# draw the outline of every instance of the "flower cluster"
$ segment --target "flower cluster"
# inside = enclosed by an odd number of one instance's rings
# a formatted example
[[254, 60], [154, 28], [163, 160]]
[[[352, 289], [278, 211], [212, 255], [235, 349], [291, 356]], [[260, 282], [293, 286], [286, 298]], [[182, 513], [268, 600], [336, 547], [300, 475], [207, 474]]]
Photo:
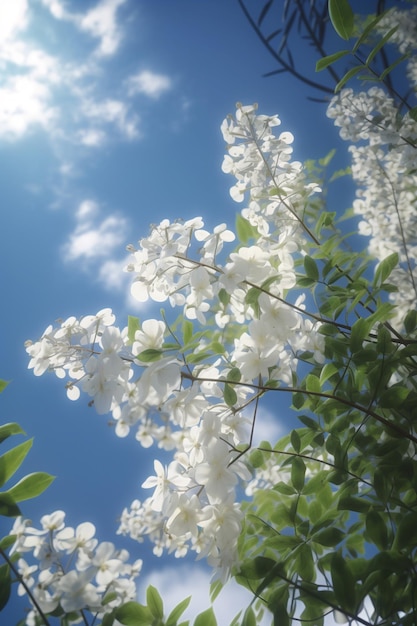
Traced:
[[355, 214], [360, 216], [359, 233], [369, 237], [369, 253], [379, 262], [392, 253], [398, 253], [400, 263], [391, 276], [390, 280], [399, 290], [389, 296], [397, 307], [394, 323], [401, 323], [408, 311], [414, 308], [417, 298], [417, 267], [415, 261], [417, 257], [417, 219], [416, 215], [417, 191], [416, 163], [417, 159], [417, 122], [409, 115], [400, 116], [394, 102], [379, 87], [374, 87], [365, 92], [355, 93], [350, 89], [346, 89], [332, 99], [326, 114], [340, 127], [340, 136], [353, 144], [349, 148], [352, 158], [352, 177], [357, 185], [357, 195], [353, 206]]
[[[235, 235], [222, 223], [209, 232], [200, 217], [183, 222], [161, 221], [137, 247], [129, 247], [133, 259], [126, 269], [133, 274], [132, 295], [140, 301], [168, 302], [182, 312], [183, 325], [179, 328], [163, 320], [149, 319], [134, 327], [118, 328], [110, 309], [80, 319], [70, 318], [55, 328], [49, 326], [39, 341], [27, 344], [31, 367], [37, 375], [53, 369], [59, 377], [67, 377], [67, 392], [71, 400], [86, 392], [99, 413], [111, 412], [116, 424], [116, 434], [123, 437], [134, 427], [137, 440], [146, 448], [153, 444], [172, 453], [172, 461], [166, 466], [156, 459], [155, 472], [142, 486], [153, 494], [142, 502], [136, 500], [122, 514], [119, 532], [140, 540], [149, 535], [159, 555], [165, 549], [181, 556], [190, 550], [207, 559], [224, 581], [237, 563], [237, 544], [243, 517], [238, 503], [239, 485], [253, 479], [242, 450], [249, 449], [256, 411], [248, 420], [248, 408], [269, 388], [291, 385], [296, 372], [299, 355], [309, 353], [316, 362], [324, 363], [324, 337], [318, 333], [319, 325], [304, 315], [305, 299], [303, 293], [290, 302], [286, 291], [296, 284], [295, 267], [308, 249], [308, 236], [300, 216], [307, 197], [319, 188], [307, 183], [300, 163], [291, 161], [291, 133], [273, 134], [279, 118], [256, 115], [256, 107], [238, 106], [235, 118], [228, 118], [221, 127], [229, 148], [222, 168], [237, 177], [232, 196], [239, 202], [247, 192], [249, 202], [239, 218], [248, 235], [242, 245], [226, 253], [225, 246], [232, 243]], [[207, 331], [195, 332], [193, 321], [210, 326]]]
[[[41, 518], [41, 528], [32, 527], [29, 520], [17, 518], [11, 532], [16, 538], [12, 551], [18, 554], [17, 568], [24, 586], [21, 582], [18, 589], [19, 596], [26, 593], [25, 587], [29, 589], [38, 607], [44, 614], [61, 610], [67, 614], [72, 614], [71, 623], [81, 622], [83, 612], [87, 611], [101, 618], [119, 605], [136, 598], [135, 578], [139, 575], [143, 563], [139, 559], [132, 564], [128, 564], [129, 555], [126, 550], [117, 550], [111, 542], [98, 542], [95, 536], [95, 526], [88, 521], [73, 528], [65, 525], [65, 512], [56, 511]], [[27, 626], [35, 626], [38, 612], [35, 606], [26, 619]], [[37, 561], [33, 566], [25, 560], [30, 555]]]

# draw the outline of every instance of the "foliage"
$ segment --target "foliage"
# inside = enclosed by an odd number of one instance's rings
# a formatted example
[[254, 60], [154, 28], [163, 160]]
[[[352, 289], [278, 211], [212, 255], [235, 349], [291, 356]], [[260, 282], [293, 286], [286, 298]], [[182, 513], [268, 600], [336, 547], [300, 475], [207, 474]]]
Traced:
[[[234, 177], [231, 198], [246, 205], [236, 218], [235, 233], [221, 223], [209, 233], [200, 216], [186, 222], [161, 222], [131, 251], [132, 294], [140, 303], [150, 299], [180, 310], [177, 318], [165, 309], [160, 320], [129, 318], [126, 328], [118, 328], [110, 308], [48, 328], [38, 341], [26, 343], [35, 376], [53, 370], [66, 382], [67, 395], [74, 400], [86, 392], [99, 414], [112, 413], [118, 436], [127, 437], [132, 429], [144, 448], [155, 443], [173, 455], [168, 467], [155, 459], [155, 473], [142, 483], [153, 494], [123, 510], [119, 531], [140, 542], [147, 534], [158, 555], [168, 551], [181, 557], [190, 551], [207, 558], [214, 571], [213, 599], [231, 576], [253, 593], [253, 602], [233, 619], [233, 626], [254, 626], [266, 615], [278, 626], [299, 622], [321, 626], [331, 614], [340, 623], [410, 626], [416, 623], [417, 466], [416, 462], [417, 350], [416, 276], [417, 128], [413, 96], [405, 98], [393, 86], [392, 74], [405, 64], [413, 87], [415, 82], [414, 44], [406, 24], [417, 23], [416, 12], [388, 12], [356, 20], [347, 0], [329, 0], [329, 19], [343, 41], [355, 40], [352, 47], [325, 56], [322, 49], [327, 15], [320, 3], [310, 3], [311, 38], [322, 56], [316, 69], [332, 71], [336, 94], [326, 110], [350, 145], [352, 168], [328, 175], [333, 153], [303, 167], [291, 158], [292, 133], [277, 133], [279, 117], [258, 114], [256, 106], [239, 106], [221, 125], [228, 150], [221, 169]], [[65, 529], [63, 511], [41, 519], [42, 530], [27, 527], [20, 517], [2, 545], [2, 607], [8, 602], [12, 561], [31, 551], [39, 566], [20, 562], [19, 580], [32, 600], [32, 622], [46, 625], [49, 615], [60, 618], [62, 626], [75, 622], [153, 626], [187, 626], [189, 621], [179, 622], [190, 601], [187, 597], [165, 618], [163, 600], [154, 586], [147, 589], [146, 604], [136, 603], [133, 582], [141, 564], [129, 565], [127, 551], [116, 551], [112, 543], [98, 544], [90, 524]], [[358, 189], [353, 208], [344, 214], [328, 209], [326, 188], [348, 174]], [[270, 406], [279, 416], [288, 415], [288, 430], [280, 440], [255, 443], [257, 426]], [[2, 513], [19, 515], [16, 502], [38, 494], [33, 479], [27, 477], [1, 495]], [[296, 0], [292, 14], [286, 1], [284, 8], [285, 26], [278, 61], [295, 22], [307, 29], [307, 3]], [[7, 481], [23, 461], [32, 443], [28, 441], [0, 457], [0, 473]], [[358, 232], [368, 237], [368, 251], [356, 252], [344, 227], [351, 216], [359, 216]], [[211, 607], [195, 618], [194, 626], [215, 626], [217, 622]], [[378, 82], [360, 94], [345, 85], [357, 78]], [[331, 66], [352, 56], [356, 64], [339, 78]], [[258, 34], [275, 4], [269, 0], [263, 7], [256, 24]], [[16, 425], [6, 425], [0, 432], [8, 436], [20, 432]], [[387, 48], [399, 50], [394, 61], [387, 63]], [[290, 54], [286, 70], [298, 74]], [[41, 553], [55, 556], [55, 569]], [[269, 46], [279, 32], [264, 38]], [[61, 565], [69, 554], [72, 568]], [[10, 557], [4, 550], [13, 543]]]

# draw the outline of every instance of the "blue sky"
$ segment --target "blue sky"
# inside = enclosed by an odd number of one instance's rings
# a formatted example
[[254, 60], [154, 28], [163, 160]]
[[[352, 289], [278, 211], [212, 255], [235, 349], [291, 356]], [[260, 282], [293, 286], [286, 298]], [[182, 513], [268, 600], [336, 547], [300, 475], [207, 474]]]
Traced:
[[[2, 422], [17, 421], [35, 441], [22, 473], [43, 470], [58, 477], [42, 498], [22, 504], [23, 512], [37, 523], [41, 515], [60, 508], [67, 512], [67, 523], [74, 525], [88, 520], [96, 524], [98, 539], [118, 542], [145, 562], [144, 573], [178, 601], [208, 581], [208, 574], [200, 567], [156, 560], [147, 546], [124, 542], [114, 536], [118, 515], [135, 497], [142, 497], [140, 485], [150, 472], [155, 451], [144, 451], [133, 438], [118, 439], [104, 418], [87, 406], [88, 397], [73, 403], [67, 400], [63, 382], [49, 375], [37, 380], [27, 369], [28, 358], [23, 347], [26, 339], [35, 339], [56, 319], [95, 313], [103, 307], [112, 307], [123, 327], [130, 312], [145, 318], [155, 316], [155, 310], [135, 308], [128, 296], [128, 278], [121, 270], [126, 260], [126, 245], [146, 235], [151, 222], [202, 215], [209, 227], [224, 221], [233, 227], [237, 207], [227, 192], [232, 182], [220, 169], [225, 146], [219, 130], [223, 118], [234, 111], [236, 101], [248, 104], [258, 101], [260, 112], [280, 115], [283, 129], [295, 134], [295, 156], [299, 159], [323, 157], [337, 142], [337, 132], [325, 118], [325, 106], [305, 100], [312, 93], [290, 76], [261, 77], [276, 66], [253, 32], [236, 1], [208, 0], [92, 0], [0, 0], [0, 191], [1, 213], [0, 244], [2, 292], [2, 338], [0, 377], [12, 382], [1, 398]], [[220, 611], [223, 619], [234, 616], [238, 596], [225, 601]], [[22, 602], [14, 602], [4, 617], [13, 623], [22, 617]], [[313, 75], [316, 58], [305, 54], [306, 70]], [[176, 577], [186, 580], [181, 589], [166, 582]], [[0, 518], [0, 533], [6, 534], [11, 524]], [[280, 430], [274, 415], [269, 426], [274, 435]], [[345, 147], [340, 147], [341, 163], [346, 162]]]

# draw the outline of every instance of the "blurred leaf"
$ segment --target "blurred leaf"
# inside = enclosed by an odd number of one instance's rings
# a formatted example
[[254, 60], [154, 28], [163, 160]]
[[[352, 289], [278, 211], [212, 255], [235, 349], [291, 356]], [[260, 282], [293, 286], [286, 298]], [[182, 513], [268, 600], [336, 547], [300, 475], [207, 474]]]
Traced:
[[348, 71], [337, 84], [335, 88], [335, 93], [338, 93], [346, 83], [363, 69], [362, 66], [355, 66]]
[[8, 386], [9, 382], [4, 380], [1, 380], [0, 378], [0, 393]]
[[347, 0], [328, 0], [328, 6], [330, 19], [334, 28], [339, 36], [345, 40], [348, 40], [352, 35], [354, 28], [354, 15], [349, 3]]
[[34, 439], [31, 439], [17, 446], [3, 454], [0, 458], [0, 486], [4, 485], [20, 466], [31, 448]]
[[409, 512], [402, 517], [398, 526], [394, 541], [393, 548], [401, 550], [407, 547], [410, 549], [414, 549], [417, 541], [417, 513], [413, 512]]
[[334, 527], [329, 527], [331, 528], [326, 528], [316, 533], [312, 536], [312, 540], [324, 546], [329, 547], [333, 547], [340, 543], [345, 537], [345, 533], [338, 528]]
[[386, 15], [387, 11], [383, 11], [377, 16], [368, 23], [360, 36], [357, 40], [352, 50], [352, 53], [355, 53], [362, 44], [365, 43], [369, 35], [375, 28], [379, 21]]
[[299, 435], [297, 431], [292, 429], [291, 434], [291, 443], [295, 451], [295, 452], [299, 453], [301, 448], [301, 440]]
[[385, 69], [381, 74], [379, 78], [382, 81], [384, 81], [387, 75], [393, 71], [397, 66], [405, 60], [409, 58], [410, 54], [406, 53], [397, 58], [394, 62], [387, 67]]
[[375, 286], [379, 286], [384, 283], [391, 273], [394, 268], [398, 266], [399, 258], [398, 253], [393, 253], [384, 259], [378, 264], [376, 268], [373, 282]]
[[135, 340], [135, 334], [137, 330], [140, 330], [140, 325], [139, 318], [134, 316], [129, 315], [128, 318], [128, 336], [129, 344], [133, 344]]
[[28, 475], [23, 478], [15, 485], [2, 495], [9, 495], [15, 502], [19, 502], [36, 497], [45, 491], [55, 478], [49, 474], [42, 472], [36, 472]]
[[8, 564], [4, 564], [0, 566], [0, 612], [6, 606], [9, 600], [11, 591], [11, 578], [10, 569]]
[[242, 216], [239, 212], [236, 217], [236, 222], [235, 224], [237, 237], [240, 243], [245, 244], [251, 239], [258, 236], [257, 230], [251, 225], [249, 221], [242, 217]]
[[225, 402], [228, 406], [232, 407], [236, 404], [237, 400], [237, 395], [235, 391], [232, 386], [226, 383], [225, 382], [224, 389], [224, 398]]
[[264, 6], [263, 7], [259, 15], [258, 20], [258, 26], [260, 27], [268, 12], [270, 8], [273, 3], [273, 0], [268, 0]]
[[216, 620], [214, 612], [212, 608], [210, 608], [201, 613], [196, 617], [194, 622], [194, 626], [217, 626], [217, 620]]
[[239, 368], [235, 367], [233, 368], [227, 372], [227, 381], [234, 382], [239, 382], [241, 379], [241, 372]]
[[249, 606], [246, 610], [244, 614], [243, 619], [241, 623], [241, 626], [257, 626], [257, 622], [253, 609]]
[[350, 50], [343, 50], [324, 57], [318, 60], [316, 64], [316, 72], [321, 71], [329, 66], [341, 58], [351, 53]]
[[0, 495], [0, 515], [10, 517], [15, 517], [21, 515], [21, 512], [19, 508], [12, 497], [6, 492], [2, 492]]
[[130, 601], [115, 610], [115, 618], [125, 626], [152, 626], [153, 622], [153, 618], [148, 608], [136, 602]]
[[191, 321], [189, 320], [184, 319], [182, 325], [182, 329], [183, 339], [184, 345], [185, 345], [189, 344], [192, 338], [193, 334], [193, 325]]
[[146, 363], [151, 362], [157, 361], [163, 353], [163, 351], [161, 350], [149, 348], [139, 353], [136, 357], [138, 360]]
[[149, 585], [146, 591], [146, 599], [147, 605], [152, 615], [157, 619], [163, 619], [163, 602], [161, 597], [159, 593], [155, 587], [151, 585]]
[[304, 266], [307, 277], [311, 279], [316, 282], [318, 281], [319, 277], [319, 272], [315, 260], [311, 257], [307, 255], [304, 258]]
[[223, 588], [223, 583], [219, 580], [217, 580], [210, 584], [210, 602], [213, 603]]
[[376, 55], [398, 29], [399, 25], [397, 23], [397, 25], [389, 30], [385, 35], [376, 45], [369, 54], [365, 63], [368, 67]]
[[7, 423], [7, 424], [0, 426], [0, 443], [1, 443], [5, 440], [12, 435], [17, 434], [26, 434], [20, 426], [16, 423]]
[[378, 549], [385, 550], [388, 546], [388, 537], [387, 528], [385, 523], [381, 515], [375, 510], [371, 509], [367, 514], [366, 519], [366, 530], [369, 537], [372, 542], [376, 545]]
[[304, 483], [306, 468], [304, 461], [300, 457], [295, 457], [292, 462], [291, 471], [291, 480], [292, 484], [297, 491], [301, 492], [304, 486]]
[[344, 558], [337, 552], [332, 555], [331, 564], [331, 573], [334, 592], [337, 600], [342, 610], [344, 609], [354, 614], [357, 608], [357, 603], [355, 586], [355, 582]]
[[190, 596], [180, 602], [171, 612], [168, 617], [165, 626], [176, 626], [178, 620], [187, 608], [191, 600], [191, 596]]

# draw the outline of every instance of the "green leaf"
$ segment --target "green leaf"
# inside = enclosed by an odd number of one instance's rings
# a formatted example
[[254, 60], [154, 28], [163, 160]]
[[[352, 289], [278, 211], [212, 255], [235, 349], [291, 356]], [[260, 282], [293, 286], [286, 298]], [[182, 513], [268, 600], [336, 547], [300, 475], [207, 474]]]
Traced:
[[372, 542], [376, 545], [378, 549], [385, 550], [388, 546], [388, 537], [387, 528], [385, 523], [381, 515], [375, 510], [371, 509], [367, 514], [366, 519], [366, 530], [369, 537]]
[[338, 93], [346, 83], [363, 69], [362, 66], [355, 66], [348, 71], [337, 84], [335, 88], [335, 93]]
[[409, 512], [401, 518], [394, 541], [394, 542], [392, 547], [400, 550], [407, 547], [413, 549], [415, 546], [417, 539], [417, 513], [413, 512]]
[[329, 527], [319, 531], [312, 536], [312, 540], [324, 546], [329, 547], [333, 547], [340, 543], [345, 537], [345, 533], [338, 528], [334, 527]]
[[236, 231], [237, 236], [240, 243], [245, 244], [252, 238], [257, 237], [258, 233], [256, 229], [251, 225], [249, 221], [242, 217], [242, 216], [239, 212], [236, 217], [236, 221], [235, 225]]
[[306, 389], [308, 392], [319, 393], [321, 392], [321, 387], [319, 378], [316, 375], [312, 374], [308, 374], [306, 378]]
[[188, 606], [191, 600], [191, 596], [190, 596], [180, 602], [171, 612], [168, 617], [165, 626], [176, 626], [178, 620], [184, 612]]
[[301, 440], [299, 435], [297, 431], [292, 429], [290, 439], [295, 452], [299, 453], [301, 448]]
[[27, 455], [33, 443], [33, 439], [31, 439], [19, 445], [8, 451], [0, 457], [0, 486], [4, 485], [20, 466]]
[[0, 540], [0, 549], [5, 550], [14, 544], [16, 540], [16, 535], [8, 535], [6, 536]]
[[159, 593], [155, 587], [151, 585], [149, 585], [146, 592], [146, 599], [148, 607], [151, 613], [155, 618], [159, 619], [163, 619], [163, 602], [161, 597]]
[[387, 389], [382, 392], [379, 401], [379, 405], [384, 408], [396, 408], [400, 407], [402, 402], [406, 399], [410, 392], [410, 390], [405, 387], [401, 386], [396, 386]]
[[417, 121], [417, 106], [413, 106], [408, 112], [408, 115], [415, 121]]
[[11, 591], [11, 580], [10, 569], [8, 564], [4, 564], [0, 566], [0, 612], [6, 606], [9, 600]]
[[191, 321], [184, 319], [182, 326], [183, 341], [185, 345], [189, 344], [192, 338], [193, 334], [193, 325]]
[[347, 0], [329, 0], [328, 2], [329, 14], [332, 24], [338, 35], [345, 40], [348, 40], [352, 35], [354, 28], [354, 15], [349, 3]]
[[15, 517], [21, 515], [21, 512], [14, 500], [7, 492], [2, 492], [4, 493], [0, 493], [0, 515], [10, 517]]
[[384, 259], [378, 264], [376, 268], [373, 282], [374, 286], [379, 286], [384, 283], [389, 276], [392, 272], [394, 268], [398, 266], [399, 258], [397, 253], [393, 253]]
[[20, 426], [16, 423], [8, 423], [1, 426], [0, 427], [0, 443], [1, 443], [5, 440], [12, 435], [17, 434], [26, 434]]
[[353, 324], [351, 332], [350, 343], [350, 349], [353, 354], [360, 351], [362, 349], [363, 341], [368, 337], [371, 324], [369, 323], [369, 319], [364, 318], [360, 318]]
[[357, 606], [355, 583], [351, 572], [344, 558], [337, 552], [332, 555], [331, 564], [331, 574], [335, 596], [342, 610], [344, 609], [352, 613], [355, 613]]
[[318, 60], [316, 64], [316, 72], [321, 71], [329, 66], [341, 58], [349, 54], [350, 54], [350, 50], [343, 50], [324, 57]]
[[330, 362], [325, 364], [320, 373], [320, 385], [323, 386], [325, 382], [331, 378], [334, 374], [339, 373], [339, 369], [338, 368], [334, 363]]
[[0, 393], [8, 386], [9, 382], [4, 380], [0, 379]]
[[118, 598], [118, 594], [114, 591], [106, 594], [101, 601], [101, 604], [104, 606], [116, 599]]
[[235, 391], [232, 386], [226, 383], [225, 382], [224, 389], [224, 398], [225, 402], [228, 406], [232, 407], [236, 404], [237, 400], [237, 395]]
[[249, 460], [252, 467], [256, 469], [257, 468], [261, 467], [264, 463], [264, 456], [263, 452], [257, 449], [254, 449], [250, 454]]
[[391, 72], [401, 63], [405, 60], [409, 58], [409, 54], [405, 53], [399, 57], [383, 71], [379, 77], [381, 81], [384, 81], [387, 75]]
[[404, 320], [404, 326], [407, 333], [408, 334], [412, 333], [416, 328], [417, 326], [417, 310], [413, 309], [408, 312]]
[[129, 315], [128, 318], [128, 336], [129, 344], [133, 344], [133, 343], [135, 339], [135, 334], [137, 330], [140, 330], [140, 325], [139, 318], [134, 316]]
[[304, 483], [306, 468], [304, 461], [300, 457], [295, 457], [292, 462], [291, 473], [291, 480], [293, 485], [297, 492], [301, 492], [304, 486]]
[[153, 618], [150, 611], [147, 607], [135, 602], [131, 601], [116, 609], [115, 618], [125, 626], [152, 626], [153, 622]]
[[377, 44], [369, 54], [365, 63], [368, 67], [376, 55], [382, 48], [385, 44], [399, 28], [399, 27], [398, 23], [397, 25], [389, 30], [386, 34]]
[[241, 372], [239, 368], [235, 367], [228, 371], [227, 376], [227, 381], [234, 382], [239, 382], [241, 379]]
[[28, 475], [23, 478], [15, 485], [2, 495], [8, 494], [15, 502], [19, 502], [36, 497], [45, 491], [50, 484], [51, 484], [55, 477], [43, 472], [36, 472]]
[[307, 255], [304, 258], [304, 267], [307, 277], [312, 280], [316, 282], [318, 281], [319, 277], [319, 272], [315, 260], [311, 257]]
[[213, 603], [223, 588], [223, 584], [220, 579], [210, 584], [210, 602]]
[[146, 363], [151, 362], [157, 361], [163, 353], [163, 351], [161, 350], [149, 348], [139, 353], [136, 358], [141, 361]]
[[217, 620], [216, 620], [214, 612], [212, 608], [210, 608], [205, 611], [199, 614], [196, 618], [194, 622], [194, 626], [217, 626]]
[[241, 623], [241, 626], [257, 626], [257, 623], [255, 615], [253, 609], [249, 606], [246, 610]]
[[382, 18], [386, 15], [387, 11], [383, 11], [376, 17], [372, 21], [367, 24], [359, 38], [357, 40], [352, 50], [352, 53], [355, 53], [363, 43], [365, 43], [368, 37], [372, 30], [375, 30], [376, 26]]

